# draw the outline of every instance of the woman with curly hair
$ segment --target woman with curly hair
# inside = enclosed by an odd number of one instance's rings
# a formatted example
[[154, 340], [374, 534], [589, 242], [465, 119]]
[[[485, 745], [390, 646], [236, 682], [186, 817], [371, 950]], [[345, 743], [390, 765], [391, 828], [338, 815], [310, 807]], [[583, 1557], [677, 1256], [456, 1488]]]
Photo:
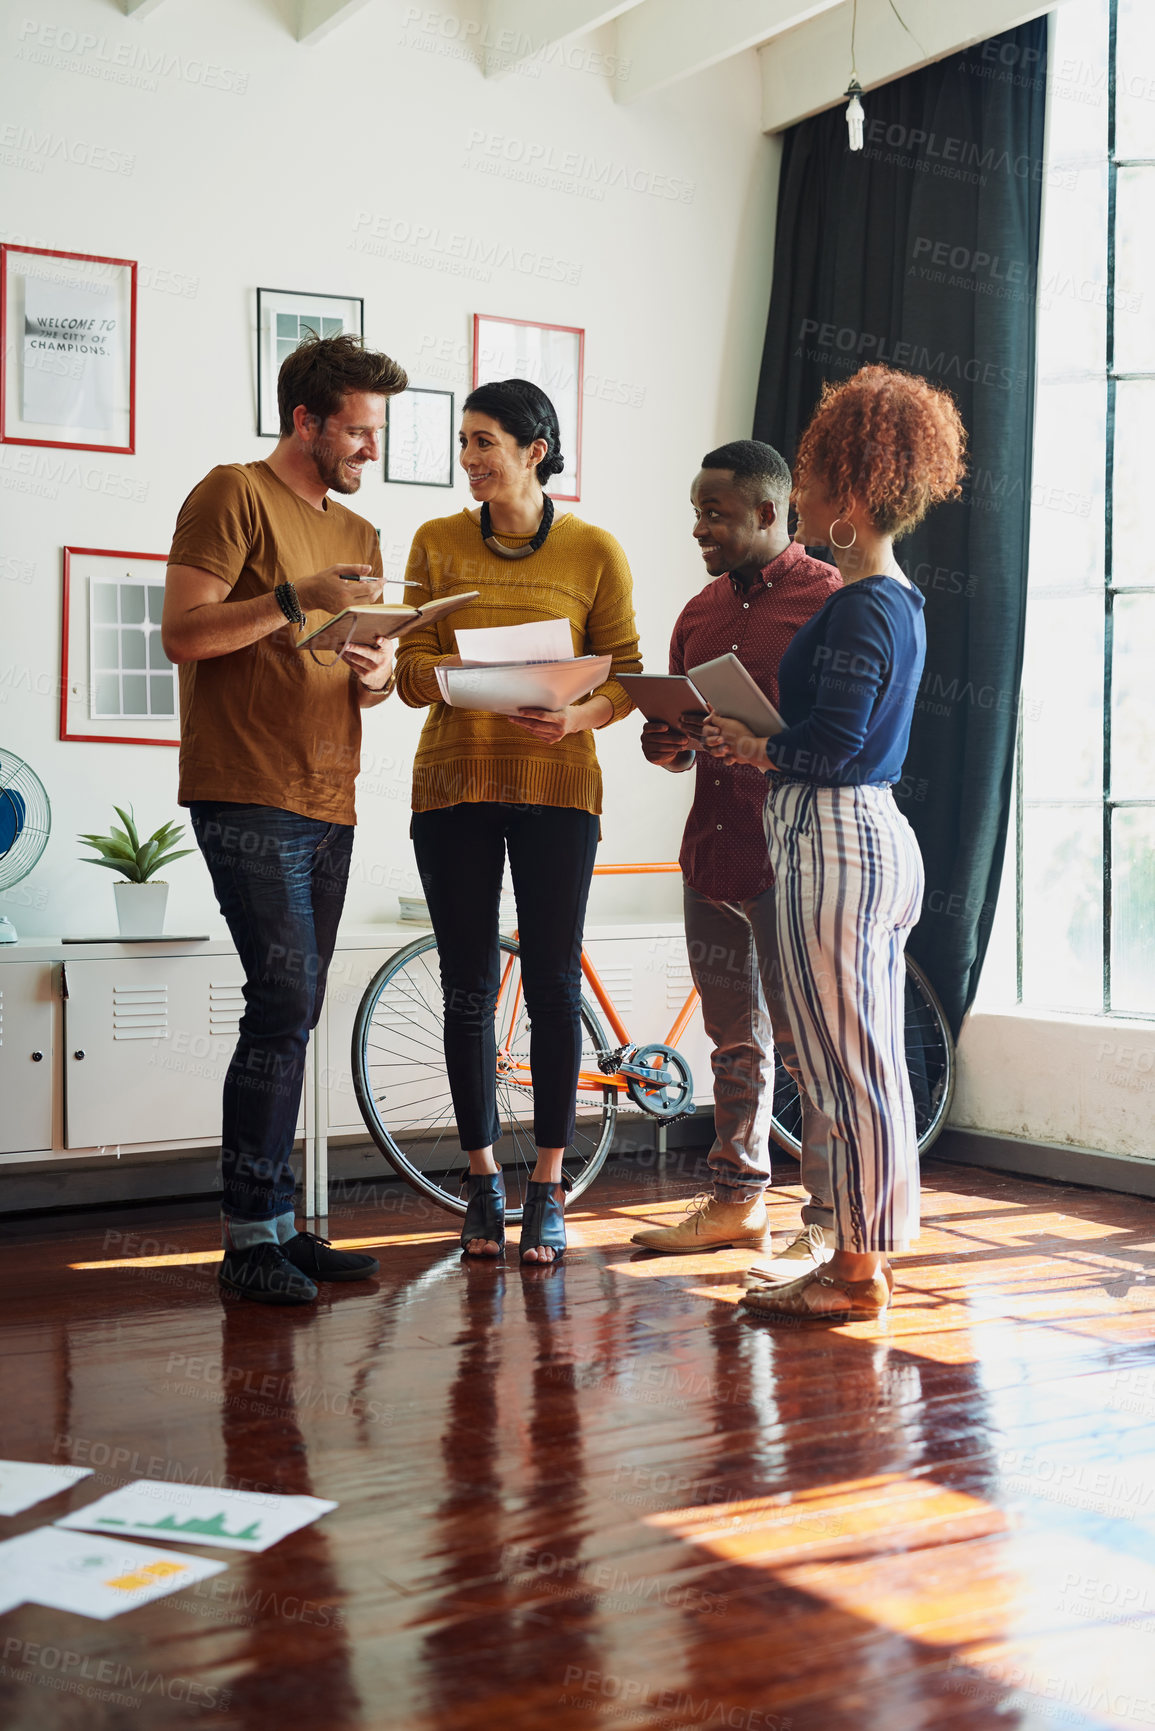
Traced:
[[892, 1282], [887, 1255], [907, 1248], [918, 1230], [919, 1180], [917, 1137], [904, 1048], [904, 946], [921, 908], [924, 872], [915, 836], [894, 803], [891, 788], [901, 775], [925, 654], [924, 602], [896, 562], [893, 542], [921, 520], [932, 504], [959, 496], [966, 435], [952, 398], [915, 376], [870, 365], [837, 387], [827, 386], [800, 444], [793, 475], [799, 543], [829, 546], [844, 583], [796, 634], [781, 660], [778, 691], [785, 730], [767, 739], [755, 737], [737, 721], [714, 716], [705, 729], [709, 748], [726, 762], [749, 762], [766, 771], [768, 787], [764, 821], [777, 890], [775, 909], [787, 1007], [805, 1091], [833, 1126], [831, 1157], [836, 1247], [830, 1260], [788, 1284], [754, 1281], [742, 1302], [750, 1312], [771, 1319], [835, 1322], [879, 1317], [887, 1308]]

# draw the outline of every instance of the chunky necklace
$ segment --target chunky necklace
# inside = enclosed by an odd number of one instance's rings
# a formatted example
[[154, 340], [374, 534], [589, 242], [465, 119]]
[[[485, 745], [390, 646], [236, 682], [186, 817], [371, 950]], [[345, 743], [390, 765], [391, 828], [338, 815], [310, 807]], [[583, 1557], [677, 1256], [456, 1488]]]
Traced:
[[517, 548], [507, 547], [497, 540], [493, 532], [488, 502], [482, 503], [480, 515], [480, 530], [486, 546], [493, 552], [501, 557], [514, 560], [527, 558], [539, 550], [546, 540], [554, 521], [554, 505], [551, 497], [547, 493], [543, 497], [543, 513], [537, 530], [527, 545]]

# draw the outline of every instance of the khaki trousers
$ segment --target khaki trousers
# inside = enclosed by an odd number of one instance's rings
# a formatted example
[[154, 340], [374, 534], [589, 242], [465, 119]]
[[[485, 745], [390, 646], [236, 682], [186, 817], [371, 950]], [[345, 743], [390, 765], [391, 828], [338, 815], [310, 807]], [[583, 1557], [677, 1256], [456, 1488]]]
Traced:
[[[787, 1070], [798, 1080], [798, 1058], [786, 1011], [772, 888], [757, 897], [733, 903], [713, 901], [684, 884], [684, 918], [691, 973], [701, 998], [704, 1027], [712, 1045], [716, 1138], [708, 1158], [718, 1199], [736, 1202], [759, 1194], [771, 1180], [770, 1135], [776, 1050]], [[832, 1228], [834, 1221], [830, 1176], [830, 1123], [803, 1091], [801, 1182], [809, 1197], [802, 1210], [802, 1221]]]

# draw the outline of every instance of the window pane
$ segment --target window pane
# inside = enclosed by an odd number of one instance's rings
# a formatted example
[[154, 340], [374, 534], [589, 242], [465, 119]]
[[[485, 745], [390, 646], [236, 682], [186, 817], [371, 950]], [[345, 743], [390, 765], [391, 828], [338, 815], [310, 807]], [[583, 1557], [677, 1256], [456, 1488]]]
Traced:
[[1103, 601], [1101, 594], [1062, 599], [1030, 599], [1028, 606], [1023, 681], [1024, 795], [1029, 800], [1098, 797], [1102, 786]]
[[1113, 497], [1113, 539], [1112, 582], [1117, 586], [1155, 586], [1155, 540], [1150, 500], [1151, 478], [1151, 454], [1155, 449], [1155, 382], [1121, 381], [1116, 385], [1115, 439]]
[[1102, 1007], [1102, 819], [1099, 807], [1026, 808], [1024, 819], [1023, 879], [1023, 1003], [1053, 1009], [1099, 1011]]
[[[1051, 11], [1051, 51], [1047, 62], [1051, 163], [1093, 154], [1105, 156], [1107, 147], [1109, 16], [1108, 0], [1070, 0]], [[1050, 193], [1057, 177], [1053, 172], [1048, 181], [1046, 222], [1050, 222]], [[1132, 0], [1138, 6], [1146, 5], [1148, 0]]]
[[137, 624], [143, 623], [146, 615], [146, 601], [145, 586], [139, 583], [123, 582], [120, 586], [120, 610], [122, 623]]
[[1046, 191], [1046, 230], [1040, 255], [1037, 346], [1037, 366], [1040, 382], [1068, 379], [1081, 373], [1101, 374], [1105, 369], [1107, 284], [1108, 173], [1105, 155], [1101, 160], [1081, 159], [1053, 169]]
[[1115, 812], [1113, 820], [1112, 945], [1112, 1009], [1125, 1012], [1155, 1014], [1155, 808], [1131, 808]]
[[1103, 581], [1105, 435], [1106, 431], [1106, 388], [1104, 380], [1039, 385], [1036, 408], [1031, 497], [1029, 585], [1031, 594], [1101, 593]]
[[1155, 371], [1155, 307], [1150, 286], [1155, 277], [1155, 168], [1119, 169], [1117, 179], [1115, 273], [1115, 369], [1119, 371]]
[[1150, 0], [1119, 0], [1117, 32], [1116, 107], [1116, 152], [1121, 157], [1136, 156], [1155, 157], [1155, 15]]
[[1155, 595], [1116, 596], [1114, 607], [1112, 672], [1112, 796], [1117, 799], [1155, 799], [1155, 706], [1152, 702], [1152, 689], [1155, 684]]

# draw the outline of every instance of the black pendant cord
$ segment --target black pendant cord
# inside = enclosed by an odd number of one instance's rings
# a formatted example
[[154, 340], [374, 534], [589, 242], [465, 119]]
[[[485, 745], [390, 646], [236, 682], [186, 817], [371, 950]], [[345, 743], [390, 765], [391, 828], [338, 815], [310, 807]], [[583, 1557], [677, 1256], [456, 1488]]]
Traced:
[[506, 548], [494, 538], [488, 502], [482, 502], [479, 524], [483, 540], [495, 551], [507, 557], [526, 557], [539, 550], [549, 535], [554, 519], [554, 504], [550, 495], [544, 493], [542, 516], [537, 530], [527, 545], [517, 549]]

